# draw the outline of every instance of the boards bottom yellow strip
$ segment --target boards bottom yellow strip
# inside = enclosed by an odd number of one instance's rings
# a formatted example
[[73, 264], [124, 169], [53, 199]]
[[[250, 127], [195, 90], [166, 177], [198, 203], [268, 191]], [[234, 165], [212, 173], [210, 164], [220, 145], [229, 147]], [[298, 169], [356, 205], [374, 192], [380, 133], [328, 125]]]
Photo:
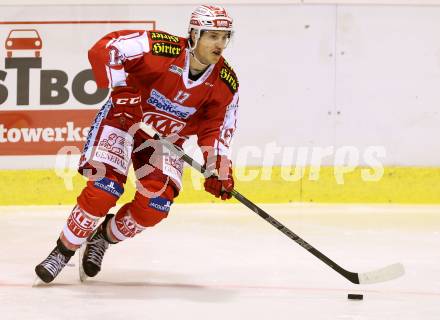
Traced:
[[[365, 179], [366, 168], [357, 168], [347, 173], [334, 167], [306, 168], [291, 173], [288, 168], [274, 167], [249, 167], [235, 169], [236, 179], [236, 189], [255, 203], [278, 203], [301, 202], [332, 203], [386, 203], [409, 204], [440, 204], [440, 168], [420, 167], [385, 167], [381, 178], [376, 181], [369, 181]], [[0, 170], [0, 205], [51, 205], [74, 204], [78, 195], [85, 184], [85, 179], [78, 174], [66, 174], [63, 178], [56, 174], [54, 170]], [[183, 179], [184, 188], [175, 203], [194, 203], [221, 202], [203, 190], [203, 178], [193, 170], [186, 168]], [[126, 190], [119, 203], [130, 201], [135, 191], [132, 173], [126, 185]]]

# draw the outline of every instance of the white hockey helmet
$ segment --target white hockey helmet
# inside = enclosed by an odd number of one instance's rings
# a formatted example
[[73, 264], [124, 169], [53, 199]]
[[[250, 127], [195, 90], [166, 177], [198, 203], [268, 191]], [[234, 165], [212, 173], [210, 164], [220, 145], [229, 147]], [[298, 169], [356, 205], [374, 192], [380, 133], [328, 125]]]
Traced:
[[225, 8], [220, 6], [208, 5], [200, 5], [192, 12], [189, 25], [188, 31], [189, 35], [193, 29], [195, 32], [195, 42], [192, 47], [196, 46], [197, 42], [201, 35], [201, 31], [230, 31], [230, 37], [232, 37], [233, 31], [233, 19], [229, 15]]

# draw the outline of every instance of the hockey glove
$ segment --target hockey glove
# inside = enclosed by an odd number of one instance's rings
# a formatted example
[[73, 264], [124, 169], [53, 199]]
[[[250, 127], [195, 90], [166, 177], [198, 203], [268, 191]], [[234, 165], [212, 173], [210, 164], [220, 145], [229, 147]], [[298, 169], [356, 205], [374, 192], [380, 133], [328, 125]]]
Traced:
[[129, 87], [118, 87], [112, 90], [111, 96], [111, 100], [113, 107], [110, 112], [109, 118], [117, 120], [119, 124], [124, 130], [128, 130], [132, 125], [141, 121], [142, 121], [141, 95], [138, 91], [133, 88]]
[[215, 157], [208, 158], [205, 165], [207, 170], [212, 172], [216, 172], [219, 176], [213, 175], [207, 178], [206, 179], [204, 185], [205, 190], [218, 198], [225, 200], [230, 199], [232, 196], [230, 192], [234, 189], [234, 180], [232, 174], [232, 165], [230, 160], [225, 156], [213, 156]]

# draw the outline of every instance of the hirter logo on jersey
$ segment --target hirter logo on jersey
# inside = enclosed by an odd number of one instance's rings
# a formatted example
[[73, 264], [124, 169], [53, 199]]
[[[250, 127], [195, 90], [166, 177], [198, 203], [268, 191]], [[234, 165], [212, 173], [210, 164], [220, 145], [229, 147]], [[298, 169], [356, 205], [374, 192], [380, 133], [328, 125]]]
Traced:
[[225, 60], [225, 64], [222, 68], [220, 72], [220, 77], [222, 81], [226, 83], [226, 84], [233, 94], [237, 92], [239, 84], [238, 80], [233, 70]]
[[183, 106], [179, 104], [173, 102], [168, 99], [158, 91], [153, 88], [147, 101], [147, 103], [151, 105], [156, 108], [156, 109], [172, 115], [182, 119], [187, 119], [196, 112], [196, 108]]
[[166, 136], [172, 134], [176, 134], [180, 132], [184, 128], [186, 124], [183, 122], [172, 118], [165, 115], [152, 112], [148, 112], [144, 114], [143, 121], [147, 124], [152, 126], [163, 135]]
[[154, 31], [150, 32], [151, 38], [154, 41], [167, 41], [177, 43], [179, 43], [179, 37], [163, 32], [157, 32]]
[[165, 42], [155, 42], [152, 47], [152, 53], [155, 55], [170, 57], [178, 57], [180, 54], [182, 50], [181, 46], [178, 45]]

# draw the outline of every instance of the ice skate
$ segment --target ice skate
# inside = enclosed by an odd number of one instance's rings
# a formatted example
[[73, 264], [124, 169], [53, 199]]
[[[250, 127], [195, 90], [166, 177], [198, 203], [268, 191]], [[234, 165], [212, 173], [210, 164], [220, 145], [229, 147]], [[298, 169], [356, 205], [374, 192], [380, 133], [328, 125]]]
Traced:
[[46, 283], [52, 282], [66, 265], [67, 263], [74, 254], [74, 252], [66, 248], [58, 238], [56, 247], [52, 251], [47, 258], [35, 267], [35, 271], [39, 279]]
[[84, 246], [80, 249], [80, 280], [83, 281], [88, 277], [93, 277], [97, 275], [101, 269], [103, 257], [111, 242], [106, 238], [105, 233], [106, 225], [114, 215], [108, 214], [102, 224], [98, 227], [94, 234], [91, 235]]

